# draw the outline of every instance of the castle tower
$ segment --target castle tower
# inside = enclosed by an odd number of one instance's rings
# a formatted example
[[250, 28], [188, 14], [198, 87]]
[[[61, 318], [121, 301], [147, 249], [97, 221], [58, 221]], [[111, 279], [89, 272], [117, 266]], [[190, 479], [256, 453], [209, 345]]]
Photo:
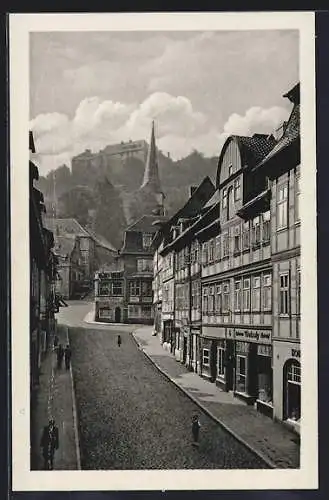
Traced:
[[144, 214], [151, 214], [164, 215], [164, 194], [162, 190], [160, 182], [155, 139], [154, 122], [152, 120], [152, 126], [151, 135], [143, 181], [139, 190], [141, 196], [141, 200], [144, 207]]

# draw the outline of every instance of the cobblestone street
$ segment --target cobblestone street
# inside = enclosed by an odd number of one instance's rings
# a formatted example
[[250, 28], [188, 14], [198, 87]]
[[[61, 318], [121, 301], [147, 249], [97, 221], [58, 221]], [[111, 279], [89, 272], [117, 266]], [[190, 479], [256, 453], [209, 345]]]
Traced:
[[[225, 431], [166, 379], [138, 349], [129, 331], [71, 327], [69, 335], [73, 353], [72, 362], [77, 404], [80, 439], [82, 469], [129, 469], [238, 468], [267, 468], [267, 465]], [[201, 422], [200, 445], [197, 449], [191, 445], [191, 419], [194, 413], [199, 413]], [[118, 332], [122, 338], [122, 346], [118, 348], [117, 339]]]

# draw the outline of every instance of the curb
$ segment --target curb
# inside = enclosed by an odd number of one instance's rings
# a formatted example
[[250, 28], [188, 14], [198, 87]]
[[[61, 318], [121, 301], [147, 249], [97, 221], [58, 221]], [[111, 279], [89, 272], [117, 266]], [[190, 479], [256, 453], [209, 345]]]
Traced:
[[[75, 445], [76, 450], [77, 468], [79, 470], [81, 470], [81, 459], [80, 446], [78, 421], [76, 401], [74, 385], [72, 366], [71, 362], [70, 364], [70, 377], [71, 381], [72, 401], [73, 423], [74, 427]], [[67, 326], [66, 328], [67, 342], [70, 343], [69, 340], [69, 330]]]
[[171, 378], [169, 374], [162, 369], [152, 358], [144, 349], [135, 336], [135, 332], [132, 332], [132, 336], [134, 339], [138, 348], [167, 379], [172, 383], [194, 402], [197, 406], [213, 420], [218, 424], [227, 432], [264, 462], [272, 469], [279, 469], [279, 467], [271, 460], [230, 429], [228, 426], [221, 421], [206, 407], [204, 405], [173, 379]]

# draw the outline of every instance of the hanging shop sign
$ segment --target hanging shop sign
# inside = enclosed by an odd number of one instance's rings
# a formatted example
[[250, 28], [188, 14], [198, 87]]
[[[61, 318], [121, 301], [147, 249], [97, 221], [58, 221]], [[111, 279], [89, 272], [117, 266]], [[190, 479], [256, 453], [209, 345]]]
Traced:
[[264, 344], [270, 344], [271, 342], [271, 331], [269, 330], [261, 330], [241, 329], [235, 329], [235, 338], [239, 340], [243, 340], [251, 342], [258, 342]]

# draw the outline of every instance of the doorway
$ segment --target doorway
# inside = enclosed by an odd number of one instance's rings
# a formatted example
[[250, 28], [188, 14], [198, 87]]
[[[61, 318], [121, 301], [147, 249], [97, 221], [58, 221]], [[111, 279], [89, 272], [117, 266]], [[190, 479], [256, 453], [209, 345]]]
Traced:
[[120, 323], [121, 321], [121, 309], [120, 307], [116, 307], [115, 310], [115, 321], [116, 323]]

